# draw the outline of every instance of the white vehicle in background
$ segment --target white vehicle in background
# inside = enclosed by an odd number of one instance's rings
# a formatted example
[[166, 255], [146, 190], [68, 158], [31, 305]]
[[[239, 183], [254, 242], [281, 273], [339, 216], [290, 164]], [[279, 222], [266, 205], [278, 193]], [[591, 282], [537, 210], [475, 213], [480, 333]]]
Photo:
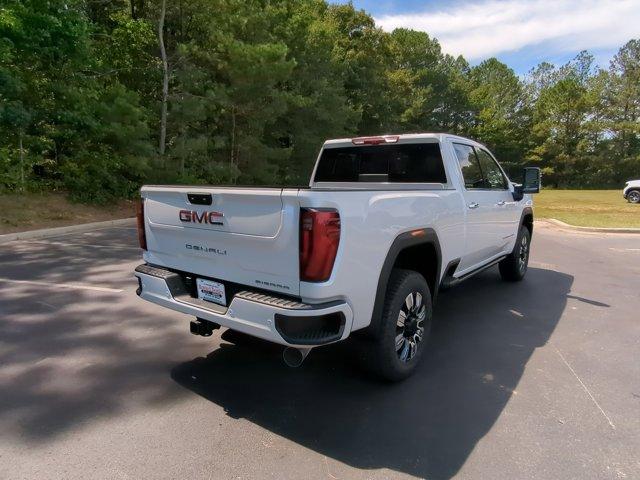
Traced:
[[138, 218], [139, 236], [145, 262], [134, 270], [139, 280], [138, 295], [145, 300], [196, 317], [191, 323], [191, 333], [207, 336], [221, 326], [287, 346], [284, 355], [286, 364], [299, 366], [311, 348], [339, 341], [357, 333], [363, 343], [369, 366], [386, 379], [399, 380], [412, 374], [422, 356], [431, 326], [432, 308], [440, 288], [452, 286], [497, 263], [503, 280], [521, 281], [527, 270], [533, 225], [531, 193], [539, 192], [540, 170], [526, 167], [523, 186], [512, 183], [487, 148], [472, 140], [447, 134], [415, 134], [328, 140], [322, 147], [308, 188], [143, 186]]
[[640, 203], [640, 180], [633, 180], [626, 182], [625, 187], [623, 190], [623, 196], [628, 202], [636, 204]]

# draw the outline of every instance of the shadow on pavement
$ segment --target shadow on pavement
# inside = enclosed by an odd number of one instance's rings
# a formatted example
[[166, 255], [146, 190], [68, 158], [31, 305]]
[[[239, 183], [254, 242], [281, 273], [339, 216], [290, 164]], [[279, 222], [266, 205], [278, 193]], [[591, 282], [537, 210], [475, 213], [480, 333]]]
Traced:
[[[128, 228], [122, 228], [76, 234], [46, 239], [38, 239], [7, 243], [0, 245], [0, 277], [16, 280], [43, 281], [51, 283], [61, 283], [76, 282], [85, 284], [116, 288], [122, 288], [123, 281], [132, 281], [131, 268], [121, 268], [125, 262], [141, 262], [141, 251], [137, 246], [135, 231]], [[8, 295], [0, 300], [12, 300]], [[0, 284], [0, 290], [4, 285]]]
[[429, 349], [418, 372], [401, 384], [385, 384], [369, 377], [354, 365], [350, 342], [318, 349], [311, 354], [302, 369], [290, 370], [281, 364], [279, 347], [245, 338], [234, 345], [224, 344], [205, 358], [198, 358], [175, 367], [171, 375], [177, 383], [222, 407], [233, 418], [244, 418], [298, 444], [356, 468], [367, 469], [386, 468], [424, 478], [449, 478], [456, 474], [478, 442], [492, 427], [516, 388], [528, 361], [535, 349], [546, 343], [562, 315], [574, 277], [559, 272], [531, 268], [524, 283], [514, 284], [501, 283], [495, 268], [440, 296]]
[[[122, 229], [110, 234], [95, 231], [92, 236], [75, 235], [64, 239], [67, 246], [44, 242], [23, 242], [5, 245], [0, 252], [0, 278], [12, 279], [0, 282], [0, 430], [4, 436], [11, 434], [28, 442], [45, 442], [79, 426], [130, 410], [173, 401], [186, 393], [168, 378], [168, 373], [177, 362], [192, 355], [193, 342], [181, 321], [176, 323], [174, 312], [155, 311], [153, 315], [141, 315], [143, 304], [135, 295], [136, 282], [132, 275], [132, 265], [139, 261], [139, 251], [135, 248], [91, 250], [91, 239], [97, 238], [106, 244], [119, 240], [124, 244], [135, 239], [131, 231]], [[112, 287], [111, 291], [96, 291], [71, 288], [48, 288], [65, 283]], [[43, 284], [18, 283], [14, 281], [35, 281]], [[80, 246], [87, 242], [90, 255]]]

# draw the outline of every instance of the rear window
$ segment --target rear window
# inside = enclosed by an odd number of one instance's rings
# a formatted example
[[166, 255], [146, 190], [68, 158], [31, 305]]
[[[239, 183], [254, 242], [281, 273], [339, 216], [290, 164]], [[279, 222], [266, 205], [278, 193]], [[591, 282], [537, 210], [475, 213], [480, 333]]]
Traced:
[[423, 143], [421, 144], [400, 144], [345, 147], [324, 149], [321, 155], [314, 179], [315, 182], [386, 182], [409, 183], [447, 183], [439, 143]]

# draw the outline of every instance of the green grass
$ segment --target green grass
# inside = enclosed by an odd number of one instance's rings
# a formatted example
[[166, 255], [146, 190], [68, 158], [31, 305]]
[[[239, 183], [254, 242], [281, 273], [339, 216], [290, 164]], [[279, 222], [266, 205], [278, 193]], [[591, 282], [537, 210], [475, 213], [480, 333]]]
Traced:
[[[0, 195], [0, 234], [34, 229], [60, 226], [131, 217], [135, 215], [133, 202], [123, 201], [115, 205], [103, 206], [82, 205], [68, 201], [65, 195], [57, 193]], [[544, 190], [540, 194], [534, 195], [535, 217], [540, 218], [554, 218], [575, 226], [612, 227], [633, 227], [640, 228], [640, 205], [630, 204], [623, 199], [621, 190]]]
[[0, 234], [19, 232], [36, 229], [55, 227], [132, 217], [135, 216], [135, 207], [132, 201], [121, 201], [116, 204], [103, 206], [86, 205], [70, 202], [63, 193], [26, 193], [24, 194], [0, 194]]
[[553, 218], [575, 226], [606, 227], [633, 227], [640, 228], [640, 204], [630, 204], [622, 196], [622, 189], [618, 190], [547, 190], [543, 189], [540, 194], [534, 195], [534, 208], [536, 218]]

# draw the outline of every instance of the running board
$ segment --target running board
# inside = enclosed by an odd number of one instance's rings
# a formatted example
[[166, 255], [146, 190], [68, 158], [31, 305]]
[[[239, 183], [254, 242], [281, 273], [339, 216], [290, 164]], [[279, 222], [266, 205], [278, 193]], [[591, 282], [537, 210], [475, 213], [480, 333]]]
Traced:
[[450, 274], [441, 281], [440, 288], [444, 290], [451, 288], [457, 285], [467, 279], [497, 264], [509, 255], [504, 255], [460, 277], [454, 277]]

